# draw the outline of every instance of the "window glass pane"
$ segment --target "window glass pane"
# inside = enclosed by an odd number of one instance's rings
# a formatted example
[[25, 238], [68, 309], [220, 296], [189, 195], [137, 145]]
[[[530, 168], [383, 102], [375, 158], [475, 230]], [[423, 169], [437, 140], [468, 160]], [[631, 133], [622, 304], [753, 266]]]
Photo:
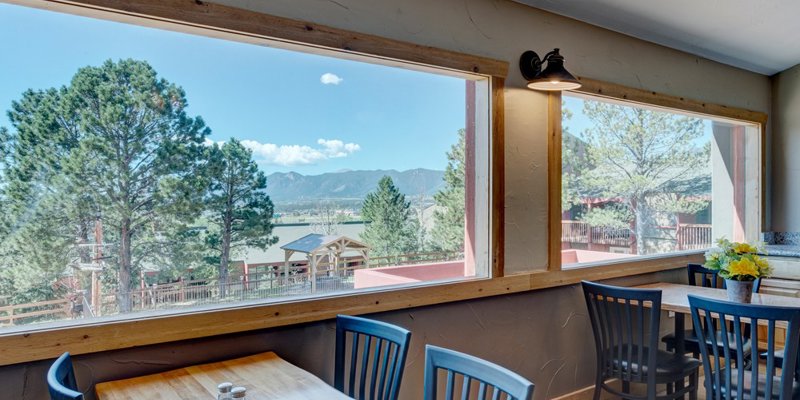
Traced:
[[431, 68], [386, 66], [375, 59], [339, 58], [213, 38], [0, 4], [0, 37], [26, 37], [26, 41], [3, 40], [2, 52], [15, 63], [0, 63], [0, 106], [0, 149], [2, 153], [0, 196], [4, 211], [0, 235], [0, 326], [252, 300], [278, 301], [293, 296], [319, 296], [377, 287], [484, 277], [488, 274], [488, 81], [480, 76], [456, 75]]
[[760, 171], [759, 130], [755, 125], [683, 113], [678, 111], [572, 94], [563, 96], [562, 127], [562, 263], [565, 268], [596, 263], [618, 261], [634, 257], [708, 248], [716, 239], [723, 238], [738, 241], [754, 241], [758, 238], [760, 217], [758, 184]]

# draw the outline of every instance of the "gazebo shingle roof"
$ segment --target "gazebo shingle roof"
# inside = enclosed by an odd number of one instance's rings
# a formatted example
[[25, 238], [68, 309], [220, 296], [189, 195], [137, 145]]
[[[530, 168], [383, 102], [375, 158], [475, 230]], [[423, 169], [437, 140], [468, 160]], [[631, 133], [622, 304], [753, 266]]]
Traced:
[[296, 240], [288, 243], [280, 247], [281, 249], [291, 251], [305, 253], [312, 253], [319, 249], [323, 248], [336, 241], [344, 239], [351, 244], [356, 244], [365, 247], [369, 247], [365, 245], [342, 235], [326, 235], [311, 233]]

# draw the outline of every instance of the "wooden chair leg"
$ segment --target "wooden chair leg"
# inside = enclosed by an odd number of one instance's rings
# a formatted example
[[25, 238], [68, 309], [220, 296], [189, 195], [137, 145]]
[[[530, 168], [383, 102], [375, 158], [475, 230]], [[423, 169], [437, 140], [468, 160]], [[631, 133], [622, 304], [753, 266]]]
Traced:
[[647, 385], [646, 392], [646, 399], [651, 400], [656, 400], [657, 394], [657, 386], [656, 384], [652, 384], [652, 385], [648, 383]]
[[675, 394], [683, 389], [684, 389], [684, 379], [682, 379], [680, 380], [675, 382]]
[[699, 379], [698, 377], [699, 373], [699, 369], [694, 372], [694, 373], [690, 375], [690, 384], [692, 388], [689, 395], [689, 399], [692, 400], [697, 400], [698, 398], [698, 388], [699, 390], [698, 383]]
[[594, 387], [594, 396], [592, 396], [592, 400], [600, 400], [600, 395], [603, 391], [602, 381], [603, 380], [599, 379], [595, 382]]
[[601, 393], [602, 389], [598, 386], [596, 386], [594, 390], [593, 399], [594, 400], [600, 400]]
[[596, 378], [596, 382], [593, 396], [593, 400], [599, 400], [601, 395], [603, 381], [602, 376], [598, 375]]

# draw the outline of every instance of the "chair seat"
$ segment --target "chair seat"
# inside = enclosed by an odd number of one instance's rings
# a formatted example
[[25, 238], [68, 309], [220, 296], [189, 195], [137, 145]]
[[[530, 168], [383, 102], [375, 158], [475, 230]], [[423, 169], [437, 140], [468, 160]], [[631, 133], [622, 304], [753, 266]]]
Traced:
[[[658, 349], [656, 363], [656, 381], [660, 383], [667, 382], [673, 382], [690, 374], [701, 366], [701, 362], [694, 358], [669, 352]], [[613, 359], [613, 367], [627, 372], [629, 366], [627, 360], [620, 360], [613, 356], [618, 354], [616, 346], [613, 352], [609, 353], [609, 359]], [[624, 358], [632, 360], [630, 367], [637, 372], [639, 369], [638, 362], [638, 355], [635, 348], [631, 357], [627, 357], [627, 348], [623, 346], [623, 352]], [[642, 363], [644, 364], [642, 370], [645, 375], [649, 373], [647, 365], [649, 363], [647, 350], [645, 347]]]
[[[686, 330], [684, 333], [684, 343], [687, 352], [699, 352], [699, 341], [694, 330]], [[662, 342], [666, 343], [668, 349], [675, 349], [677, 342], [674, 334], [669, 334], [662, 337]], [[737, 347], [734, 333], [728, 333], [728, 348], [734, 355], [737, 351]], [[724, 347], [723, 332], [716, 332], [716, 338], [719, 351], [723, 351]], [[743, 356], [748, 356], [751, 352], [751, 342], [748, 340], [743, 343]], [[711, 340], [707, 340], [707, 345], [712, 346]]]
[[[782, 367], [783, 363], [784, 355], [784, 349], [779, 349], [781, 350], [776, 350], [774, 353], [774, 360], [776, 367]], [[768, 352], [762, 352], [759, 356], [763, 359], [767, 359], [768, 357]]]
[[[744, 371], [744, 382], [743, 395], [740, 399], [737, 395], [738, 386], [736, 381], [737, 379], [738, 369], [731, 369], [731, 392], [729, 396], [722, 396], [727, 399], [750, 400], [754, 400], [750, 394], [752, 376], [750, 371]], [[780, 377], [769, 377], [773, 380], [772, 393], [768, 398], [765, 394], [766, 384], [766, 378], [764, 373], [760, 373], [758, 377], [758, 393], [756, 399], [780, 399]], [[800, 382], [792, 381], [792, 392], [791, 399], [800, 399]], [[726, 391], [723, 382], [721, 390], [724, 395]], [[726, 370], [722, 369], [722, 376], [725, 376]]]

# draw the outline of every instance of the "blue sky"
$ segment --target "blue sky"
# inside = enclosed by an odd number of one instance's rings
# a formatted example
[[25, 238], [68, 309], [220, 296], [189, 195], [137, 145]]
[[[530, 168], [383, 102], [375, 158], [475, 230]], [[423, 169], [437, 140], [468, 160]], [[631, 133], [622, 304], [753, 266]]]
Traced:
[[0, 5], [0, 109], [0, 126], [11, 127], [5, 112], [24, 90], [57, 87], [67, 84], [78, 68], [89, 65], [96, 66], [109, 59], [133, 58], [148, 61], [162, 77], [183, 87], [189, 102], [188, 114], [201, 116], [212, 130], [211, 141], [224, 141], [234, 137], [247, 141], [264, 172], [295, 171], [305, 174], [316, 174], [347, 169], [406, 169], [417, 168], [445, 169], [445, 153], [456, 140], [457, 130], [465, 126], [465, 82], [461, 79], [184, 34], [4, 4]]
[[[562, 99], [564, 106], [572, 112], [572, 119], [562, 121], [564, 128], [568, 129], [570, 133], [579, 137], [583, 137], [583, 132], [592, 127], [593, 123], [583, 112], [583, 98], [574, 96], [564, 95]], [[695, 145], [701, 148], [712, 139], [712, 121], [709, 119], [702, 119], [704, 131], [702, 136], [695, 140]]]

